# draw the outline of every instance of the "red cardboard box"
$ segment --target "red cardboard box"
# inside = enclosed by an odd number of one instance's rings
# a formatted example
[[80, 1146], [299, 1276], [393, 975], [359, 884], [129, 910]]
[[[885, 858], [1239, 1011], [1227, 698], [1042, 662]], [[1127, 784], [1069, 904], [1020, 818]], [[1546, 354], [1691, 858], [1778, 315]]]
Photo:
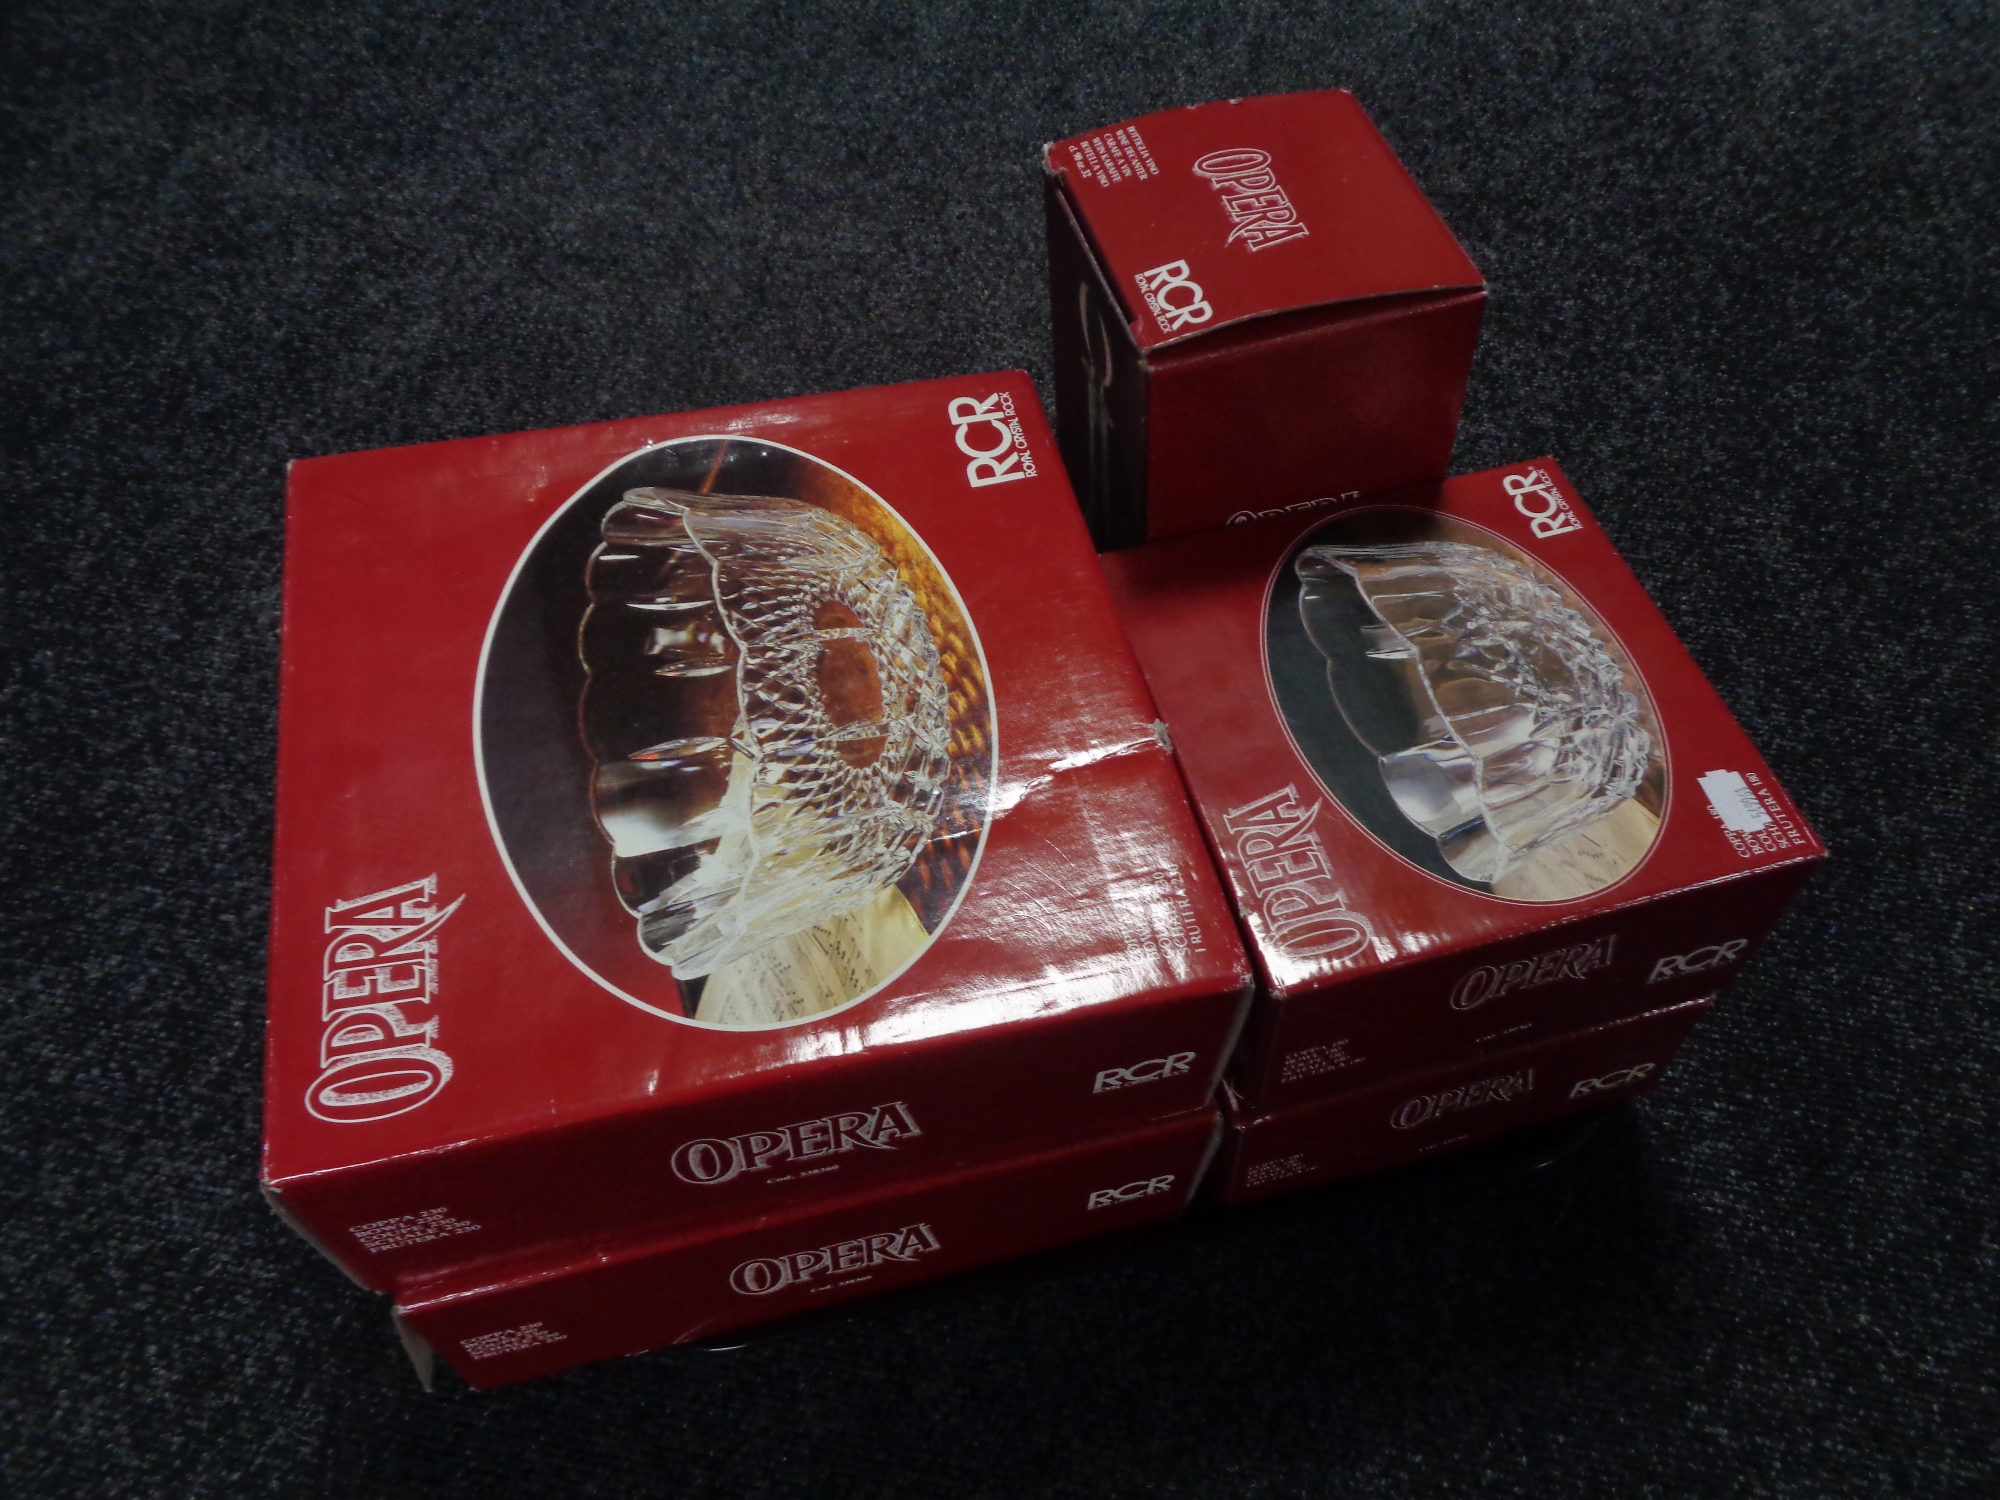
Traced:
[[1129, 1129], [1199, 1107], [1210, 1095], [1249, 990], [1249, 969], [1025, 375], [1007, 373], [298, 462], [291, 470], [263, 1174], [273, 1204], [359, 1281], [372, 1287], [541, 1244], [597, 1242], [651, 1225], [743, 1220], [877, 1183]]
[[1483, 278], [1352, 96], [1337, 89], [1227, 101], [1159, 112], [1044, 148], [1059, 443], [1100, 547], [1112, 548], [1218, 526], [1247, 512], [1444, 477], [1484, 307]]
[[1543, 459], [1101, 558], [1249, 938], [1264, 986], [1230, 1076], [1250, 1108], [1267, 1111], [1705, 994], [1730, 980], [1778, 918], [1825, 851], [1552, 460]]
[[406, 1334], [433, 1350], [476, 1388], [500, 1386], [587, 1362], [705, 1338], [1065, 1243], [1171, 1219], [1184, 1210], [1219, 1136], [1219, 1115], [1209, 1108], [1112, 1140], [870, 1191], [745, 1226], [724, 1226], [631, 1247], [605, 1257], [533, 1267], [494, 1281], [449, 1277], [411, 1292], [397, 1311]]
[[1455, 1149], [1634, 1098], [1655, 1088], [1682, 1043], [1711, 1003], [1705, 999], [1685, 1002], [1495, 1056], [1461, 1061], [1450, 1067], [1286, 1110], [1257, 1114], [1229, 1100], [1224, 1143], [1208, 1183], [1211, 1196], [1224, 1203], [1240, 1203], [1408, 1165]]

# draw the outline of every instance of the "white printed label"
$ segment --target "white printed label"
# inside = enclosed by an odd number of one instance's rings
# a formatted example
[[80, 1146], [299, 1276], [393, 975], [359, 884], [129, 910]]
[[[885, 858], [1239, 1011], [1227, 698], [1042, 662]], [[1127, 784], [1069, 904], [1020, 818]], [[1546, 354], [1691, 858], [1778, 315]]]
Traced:
[[1390, 1120], [1391, 1127], [1399, 1130], [1413, 1128], [1452, 1113], [1492, 1103], [1507, 1103], [1532, 1092], [1534, 1083], [1533, 1069], [1522, 1069], [1515, 1072], [1448, 1089], [1436, 1095], [1419, 1095], [1406, 1100], [1393, 1111]]
[[438, 931], [463, 902], [463, 896], [439, 905], [436, 874], [325, 907], [326, 946], [322, 974], [320, 1073], [306, 1092], [304, 1104], [313, 1117], [332, 1123], [370, 1122], [396, 1116], [429, 1102], [453, 1076], [452, 1059], [437, 1045]]
[[1352, 1055], [1348, 1049], [1348, 1041], [1342, 1040], [1304, 1048], [1285, 1054], [1281, 1067], [1280, 1084], [1286, 1084], [1336, 1071], [1367, 1060]]
[[1294, 955], [1345, 958], [1362, 950], [1374, 937], [1369, 919], [1345, 907], [1345, 895], [1335, 881], [1330, 861], [1314, 825], [1324, 805], [1320, 800], [1306, 807], [1293, 785], [1226, 812], [1226, 827], [1236, 840], [1235, 851], [1274, 942]]
[[1334, 496], [1324, 496], [1309, 500], [1290, 503], [1284, 506], [1261, 510], [1242, 509], [1230, 515], [1225, 524], [1234, 525], [1305, 511], [1358, 498], [1361, 492], [1353, 489]]
[[376, 1254], [480, 1231], [480, 1224], [451, 1216], [447, 1207], [438, 1207], [416, 1214], [391, 1217], [351, 1227], [349, 1231], [368, 1253]]
[[1738, 938], [1721, 943], [1705, 946], [1683, 954], [1666, 956], [1656, 961], [1648, 977], [1648, 983], [1659, 983], [1687, 975], [1697, 974], [1734, 963], [1749, 945], [1749, 938]]
[[1531, 467], [1525, 474], [1504, 476], [1502, 484], [1518, 512], [1529, 520], [1531, 529], [1538, 538], [1547, 539], [1581, 529], [1581, 522], [1547, 470]]
[[1193, 164], [1193, 170], [1216, 190], [1233, 226], [1226, 243], [1242, 240], [1253, 253], [1278, 243], [1307, 236], [1309, 232], [1271, 167], [1271, 156], [1259, 148], [1242, 148], [1212, 151]]
[[1697, 779], [1711, 808], [1727, 831], [1738, 833], [1756, 833], [1769, 826], [1773, 820], [1741, 774], [1725, 770], [1713, 770]]
[[1245, 1188], [1252, 1188], [1300, 1175], [1310, 1170], [1310, 1165], [1303, 1153], [1294, 1153], [1285, 1157], [1251, 1166], [1245, 1173], [1244, 1184]]
[[704, 1138], [684, 1143], [668, 1158], [674, 1174], [685, 1182], [706, 1185], [728, 1182], [741, 1174], [768, 1170], [774, 1165], [808, 1162], [862, 1148], [878, 1151], [894, 1149], [899, 1140], [924, 1135], [905, 1104], [899, 1101], [879, 1105], [870, 1110], [845, 1112], [770, 1130], [752, 1131], [726, 1139]]
[[539, 1320], [511, 1329], [481, 1335], [461, 1341], [461, 1345], [471, 1359], [480, 1360], [566, 1340], [568, 1335], [546, 1328]]

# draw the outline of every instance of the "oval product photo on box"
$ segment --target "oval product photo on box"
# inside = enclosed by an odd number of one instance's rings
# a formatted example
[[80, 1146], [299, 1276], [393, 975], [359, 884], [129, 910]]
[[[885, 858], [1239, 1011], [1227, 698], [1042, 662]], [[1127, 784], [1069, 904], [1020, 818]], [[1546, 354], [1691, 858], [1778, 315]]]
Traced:
[[1202, 534], [1108, 553], [1100, 558], [1231, 891], [1262, 982], [1229, 1078], [1241, 1108], [1257, 1116], [1493, 1055], [1711, 994], [1735, 978], [1825, 851], [1552, 459], [1538, 459], [1432, 484], [1292, 509]]
[[526, 1259], [559, 1264], [1145, 1129], [1206, 1109], [1247, 1006], [1252, 977], [1227, 904], [1027, 376], [997, 372], [721, 409], [300, 460], [289, 473], [263, 1176], [272, 1205], [362, 1285], [401, 1293], [445, 1275], [480, 1281]]
[[[499, 608], [480, 683], [481, 770], [500, 840], [525, 897], [576, 961], [632, 1003], [661, 1014], [721, 1026], [784, 1025], [861, 1000], [903, 971], [950, 917], [982, 849], [993, 770], [992, 710], [976, 633], [952, 583], [917, 536], [883, 500], [825, 463], [768, 441], [697, 439], [645, 449], [589, 484], [534, 541]], [[549, 758], [574, 753], [579, 721], [589, 765], [567, 779], [539, 774]], [[577, 888], [576, 873], [595, 864], [597, 877]]]

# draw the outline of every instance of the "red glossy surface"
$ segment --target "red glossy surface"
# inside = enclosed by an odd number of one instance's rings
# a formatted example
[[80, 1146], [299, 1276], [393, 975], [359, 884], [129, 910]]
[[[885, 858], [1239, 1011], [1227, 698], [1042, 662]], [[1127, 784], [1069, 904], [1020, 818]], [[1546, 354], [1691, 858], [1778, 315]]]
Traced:
[[1658, 1084], [1683, 1041], [1710, 1006], [1703, 998], [1341, 1096], [1272, 1113], [1254, 1114], [1232, 1101], [1227, 1113], [1224, 1144], [1208, 1182], [1208, 1192], [1221, 1203], [1240, 1203], [1408, 1165], [1466, 1146], [1640, 1096]]
[[1332, 310], [1230, 330], [1166, 351], [1152, 362], [1148, 426], [1148, 537], [1166, 538], [1221, 525], [1239, 513], [1357, 492], [1373, 493], [1439, 478], [1447, 471], [1484, 309], [1483, 291]]
[[1116, 1139], [864, 1193], [748, 1226], [732, 1226], [631, 1246], [607, 1258], [519, 1267], [503, 1279], [449, 1277], [411, 1291], [398, 1310], [400, 1319], [476, 1388], [504, 1385], [592, 1361], [722, 1334], [1056, 1245], [1170, 1219], [1182, 1212], [1214, 1145], [1219, 1116], [1209, 1108]]
[[[1703, 994], [1734, 978], [1825, 851], [1552, 460], [1541, 459], [1365, 501], [1325, 506], [1101, 558], [1252, 945], [1263, 988], [1231, 1071], [1232, 1084], [1258, 1109], [1277, 1108]], [[1460, 523], [1546, 568], [1593, 611], [1637, 672], [1655, 722], [1663, 806], [1644, 858], [1612, 884], [1567, 900], [1515, 900], [1430, 872], [1394, 851], [1323, 784], [1282, 718], [1265, 660], [1267, 597], [1287, 556], [1330, 521], [1389, 507]], [[1300, 953], [1275, 931], [1266, 904], [1277, 888], [1252, 876], [1248, 810], [1291, 788], [1297, 814], [1311, 817], [1293, 857], [1314, 864], [1325, 884], [1312, 898], [1333, 921], [1350, 920], [1353, 941], [1339, 951]], [[1758, 849], [1733, 842], [1697, 781], [1716, 769], [1752, 778], [1768, 806], [1772, 832]], [[1539, 468], [1551, 476], [1575, 524], [1542, 538], [1504, 485]], [[1492, 984], [1471, 976], [1480, 968], [1499, 971]]]
[[[1129, 311], [1134, 335], [1143, 350], [1209, 334], [1238, 320], [1313, 306], [1410, 292], [1478, 288], [1483, 279], [1352, 95], [1342, 89], [1227, 100], [1163, 111], [1054, 143], [1044, 150], [1048, 171], [1059, 176], [1098, 248], [1108, 277]], [[1141, 301], [1140, 276], [1175, 261], [1184, 261], [1213, 315], [1165, 329]], [[1259, 235], [1260, 226], [1286, 222], [1285, 207], [1297, 232]], [[1125, 170], [1092, 170], [1114, 157]]]
[[1350, 94], [1321, 91], [1213, 103], [1149, 115], [1047, 147], [1050, 278], [1060, 443], [1101, 547], [1112, 548], [1219, 526], [1238, 513], [1434, 480], [1445, 475], [1485, 301], [1481, 276]]
[[[728, 409], [301, 461], [291, 470], [263, 1177], [284, 1211], [365, 1284], [391, 1288], [412, 1275], [552, 1241], [594, 1242], [648, 1223], [705, 1221], [774, 1211], [824, 1193], [1131, 1127], [1199, 1106], [1210, 1090], [1250, 978], [1231, 918], [1168, 756], [1153, 737], [1151, 701], [1117, 625], [1029, 380], [1009, 372]], [[545, 522], [608, 466], [645, 446], [700, 434], [757, 438], [807, 453], [873, 490], [919, 535], [953, 584], [981, 644], [999, 751], [983, 852], [956, 913], [888, 987], [845, 1008], [777, 1029], [719, 1031], [631, 1005], [556, 947], [510, 875], [483, 805], [472, 733], [483, 646], [508, 579]], [[434, 875], [433, 911], [463, 900], [418, 941], [432, 998], [400, 1010], [417, 1035], [382, 1039], [448, 1055], [450, 1080], [407, 1112], [372, 1120], [315, 1118], [304, 1101], [322, 1074], [322, 980], [333, 904]], [[666, 1169], [679, 1146], [867, 1112], [895, 1102], [917, 1123], [888, 1149], [853, 1149], [699, 1186]], [[1011, 398], [1037, 476], [973, 487], [951, 402]], [[665, 983], [627, 930], [618, 983]], [[1144, 1082], [1100, 1090], [1100, 1073], [1192, 1053]], [[608, 849], [577, 880], [609, 880]], [[381, 983], [422, 981], [409, 963]]]

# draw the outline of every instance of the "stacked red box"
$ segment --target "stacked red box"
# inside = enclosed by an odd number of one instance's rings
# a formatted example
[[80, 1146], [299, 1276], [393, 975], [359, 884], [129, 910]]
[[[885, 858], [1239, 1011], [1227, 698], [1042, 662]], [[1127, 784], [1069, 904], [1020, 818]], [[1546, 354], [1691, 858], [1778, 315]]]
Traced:
[[298, 462], [291, 470], [263, 1178], [273, 1205], [360, 1283], [384, 1291], [479, 1283], [800, 1214], [1066, 1151], [1108, 1150], [1161, 1129], [1198, 1134], [1251, 987], [1248, 965], [1027, 378], [1014, 372]]
[[1221, 1142], [1213, 1194], [1228, 1203], [1380, 1170], [1644, 1093], [1825, 852], [1550, 459], [1443, 481], [1485, 297], [1479, 274], [1350, 95], [1331, 90], [1167, 110], [1046, 148], [1060, 449], [1083, 492], [1082, 517], [1027, 377], [1012, 372], [301, 462], [291, 471], [263, 1181], [274, 1207], [364, 1286], [394, 1294], [406, 1339], [482, 1387], [742, 1327], [1181, 1211]]
[[1252, 949], [1261, 990], [1229, 1076], [1245, 1119], [1484, 1059], [1704, 996], [1736, 976], [1825, 851], [1553, 461], [1548, 458], [1111, 554], [1102, 560]]
[[1219, 1202], [1236, 1204], [1407, 1166], [1528, 1128], [1577, 1117], [1643, 1096], [1659, 1085], [1681, 1044], [1711, 1004], [1702, 998], [1565, 1034], [1501, 1054], [1474, 1058], [1286, 1109], [1258, 1112], [1231, 1098], [1225, 1145], [1208, 1180], [1210, 1194]]
[[1163, 1222], [1183, 1211], [1219, 1139], [1219, 1117], [1211, 1107], [1113, 1138], [842, 1197], [772, 1217], [638, 1240], [591, 1259], [519, 1264], [438, 1277], [399, 1298], [398, 1319], [422, 1369], [434, 1353], [476, 1388], [503, 1385], [595, 1360], [708, 1338], [1076, 1240]]
[[1335, 90], [1230, 100], [1159, 112], [1048, 145], [1044, 152], [1058, 428], [1061, 448], [1100, 546], [1119, 547], [1218, 526], [1241, 515], [1444, 477], [1486, 297], [1480, 274], [1351, 94]]

